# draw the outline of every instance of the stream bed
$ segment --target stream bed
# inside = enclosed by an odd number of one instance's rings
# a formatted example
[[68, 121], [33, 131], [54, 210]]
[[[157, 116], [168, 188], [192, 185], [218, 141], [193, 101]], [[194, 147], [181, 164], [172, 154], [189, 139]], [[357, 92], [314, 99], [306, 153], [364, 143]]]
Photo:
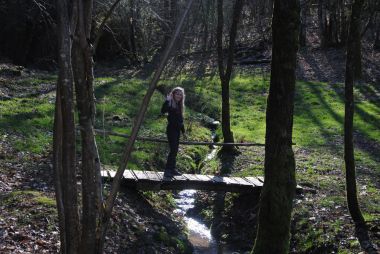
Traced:
[[211, 233], [210, 229], [204, 224], [193, 218], [187, 216], [186, 214], [187, 210], [194, 207], [195, 196], [196, 190], [183, 190], [178, 193], [175, 197], [175, 201], [178, 208], [174, 212], [183, 216], [186, 225], [189, 232], [188, 237], [194, 248], [194, 254], [237, 254], [240, 252], [234, 251], [228, 246], [218, 244], [215, 240]]

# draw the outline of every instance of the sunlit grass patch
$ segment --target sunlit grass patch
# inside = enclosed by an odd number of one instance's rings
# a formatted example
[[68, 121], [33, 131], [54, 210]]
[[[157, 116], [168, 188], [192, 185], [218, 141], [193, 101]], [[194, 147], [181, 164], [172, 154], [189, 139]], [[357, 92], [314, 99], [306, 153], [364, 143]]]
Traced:
[[14, 191], [8, 194], [4, 200], [4, 203], [10, 205], [16, 203], [22, 203], [26, 205], [26, 204], [30, 202], [34, 203], [48, 207], [56, 207], [56, 202], [54, 198], [48, 197], [41, 192], [37, 191], [31, 191], [25, 190], [27, 191]]
[[3, 135], [11, 134], [9, 139], [13, 142], [14, 147], [18, 151], [27, 151], [35, 153], [43, 153], [50, 145], [52, 137], [54, 106], [47, 98], [25, 98], [21, 99], [15, 98], [15, 99], [4, 101], [0, 101], [0, 106], [1, 110], [0, 117], [0, 130]]

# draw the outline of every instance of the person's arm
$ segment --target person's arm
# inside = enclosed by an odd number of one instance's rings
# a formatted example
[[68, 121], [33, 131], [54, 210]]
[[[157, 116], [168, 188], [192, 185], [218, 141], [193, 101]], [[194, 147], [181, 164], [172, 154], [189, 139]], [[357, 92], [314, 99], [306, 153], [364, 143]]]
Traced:
[[161, 114], [164, 114], [169, 112], [169, 100], [165, 100], [164, 104], [162, 106], [161, 110]]

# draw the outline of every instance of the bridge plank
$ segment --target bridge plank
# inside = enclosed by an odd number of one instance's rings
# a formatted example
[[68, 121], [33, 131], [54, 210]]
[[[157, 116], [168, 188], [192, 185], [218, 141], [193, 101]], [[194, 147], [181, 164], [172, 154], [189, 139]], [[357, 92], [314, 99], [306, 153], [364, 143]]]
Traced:
[[218, 183], [227, 184], [224, 180], [225, 179], [221, 176], [215, 176], [214, 175], [213, 180]]
[[259, 179], [255, 177], [245, 177], [245, 179], [246, 179], [250, 182], [256, 186], [261, 187], [263, 186], [263, 182], [259, 181]]
[[[151, 171], [139, 171], [125, 170], [123, 177], [122, 184], [123, 185], [130, 188], [136, 188], [142, 190], [175, 190], [192, 189], [216, 191], [239, 192], [250, 192], [256, 190], [260, 190], [262, 186], [262, 182], [258, 178], [252, 177], [227, 177], [208, 175], [185, 174], [171, 178], [163, 178], [163, 172]], [[101, 174], [103, 178], [115, 177], [115, 171], [108, 171], [103, 170]]]
[[235, 184], [239, 185], [239, 183], [237, 181], [230, 177], [223, 177], [223, 181], [227, 183], [225, 184], [232, 185], [237, 185]]
[[244, 185], [254, 186], [254, 185], [243, 178], [239, 177], [229, 177], [232, 179], [236, 181], [237, 182], [239, 183], [237, 184]]

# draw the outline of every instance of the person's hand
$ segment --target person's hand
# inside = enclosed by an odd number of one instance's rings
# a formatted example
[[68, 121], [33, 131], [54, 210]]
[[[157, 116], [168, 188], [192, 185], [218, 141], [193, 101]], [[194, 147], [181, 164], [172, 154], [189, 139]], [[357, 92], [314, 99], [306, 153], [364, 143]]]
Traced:
[[167, 102], [168, 101], [172, 100], [172, 95], [170, 94], [169, 93], [166, 97]]

